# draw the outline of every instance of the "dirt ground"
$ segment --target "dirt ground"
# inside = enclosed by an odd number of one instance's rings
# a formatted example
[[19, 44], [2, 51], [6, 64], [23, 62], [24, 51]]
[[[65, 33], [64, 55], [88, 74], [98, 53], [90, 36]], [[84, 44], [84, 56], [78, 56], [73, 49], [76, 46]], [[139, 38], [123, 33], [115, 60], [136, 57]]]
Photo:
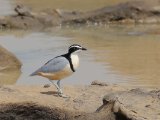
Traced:
[[19, 120], [24, 119], [39, 119], [46, 120], [50, 119], [55, 120], [79, 119], [94, 120], [101, 119], [112, 120], [147, 120], [160, 120], [160, 90], [156, 89], [153, 90], [149, 89], [130, 88], [128, 87], [113, 85], [109, 85], [98, 82], [95, 82], [94, 84], [86, 86], [65, 86], [64, 91], [66, 95], [71, 96], [68, 98], [64, 98], [57, 96], [56, 89], [52, 86], [48, 88], [44, 88], [43, 86], [25, 86], [19, 85], [11, 86], [0, 86], [0, 118], [8, 120], [13, 119]]

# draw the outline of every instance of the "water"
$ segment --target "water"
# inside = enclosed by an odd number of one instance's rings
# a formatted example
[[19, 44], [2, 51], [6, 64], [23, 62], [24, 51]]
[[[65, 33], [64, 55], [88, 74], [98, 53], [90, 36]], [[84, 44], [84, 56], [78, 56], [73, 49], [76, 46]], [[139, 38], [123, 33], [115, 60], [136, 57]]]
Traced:
[[98, 9], [105, 6], [109, 6], [117, 4], [123, 2], [128, 1], [130, 0], [67, 0], [67, 3], [66, 0], [40, 0], [42, 1], [36, 0], [13, 0], [20, 4], [23, 4], [28, 6], [33, 9], [31, 10], [37, 11], [48, 8], [59, 9], [68, 10], [72, 10], [87, 11], [95, 9]]
[[160, 85], [160, 44], [160, 25], [104, 25], [102, 26], [66, 26], [62, 28], [59, 27], [42, 31], [22, 31], [24, 30], [2, 31], [0, 33], [0, 44], [15, 54], [23, 64], [21, 71], [22, 71], [19, 78], [13, 74], [9, 74], [7, 79], [8, 81], [1, 80], [1, 84], [45, 84], [50, 82], [46, 78], [40, 77], [30, 77], [29, 75], [31, 73], [49, 60], [58, 55], [65, 53], [70, 45], [75, 43], [80, 44], [89, 50], [80, 54], [80, 66], [76, 73], [62, 81], [63, 84], [90, 84], [94, 80], [100, 80], [109, 83], [125, 85], [147, 87], [159, 87]]
[[12, 0], [0, 0], [0, 16], [4, 16], [9, 14], [13, 14], [14, 13], [13, 10], [13, 6], [14, 2], [13, 4]]
[[[1, 36], [0, 39], [0, 44], [4, 46], [11, 51], [16, 54], [17, 57], [21, 60], [23, 64], [22, 69], [22, 73], [20, 77], [17, 81], [16, 84], [40, 84], [49, 82], [45, 79], [40, 77], [30, 77], [29, 74], [30, 74], [50, 59], [54, 57], [55, 56], [65, 53], [70, 45], [77, 42], [72, 41], [72, 39], [68, 37], [62, 37], [53, 35], [46, 33], [31, 33], [21, 37], [21, 35], [17, 37], [18, 36], [13, 35]], [[88, 84], [93, 80], [102, 79], [105, 74], [104, 68], [101, 64], [93, 62], [94, 57], [93, 59], [92, 53], [89, 52], [90, 50], [89, 51], [80, 55], [81, 63], [79, 70], [72, 76], [65, 80], [64, 79], [64, 83], [75, 84]], [[91, 74], [95, 74], [92, 77]]]

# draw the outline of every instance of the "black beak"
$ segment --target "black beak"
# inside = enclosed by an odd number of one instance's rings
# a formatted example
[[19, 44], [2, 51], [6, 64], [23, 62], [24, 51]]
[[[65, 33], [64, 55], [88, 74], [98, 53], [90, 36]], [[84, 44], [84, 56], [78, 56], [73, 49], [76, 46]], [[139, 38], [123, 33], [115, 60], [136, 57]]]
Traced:
[[88, 50], [86, 48], [82, 48], [82, 50]]

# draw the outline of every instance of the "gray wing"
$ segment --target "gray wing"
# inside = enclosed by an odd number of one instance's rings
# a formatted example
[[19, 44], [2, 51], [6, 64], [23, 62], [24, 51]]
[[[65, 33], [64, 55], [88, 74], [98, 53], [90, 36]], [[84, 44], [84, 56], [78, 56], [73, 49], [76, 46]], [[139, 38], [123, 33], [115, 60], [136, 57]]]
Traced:
[[32, 76], [37, 75], [37, 73], [41, 72], [48, 73], [52, 73], [57, 72], [62, 70], [67, 66], [65, 65], [69, 64], [69, 62], [65, 57], [59, 56], [61, 57], [56, 57], [52, 59], [45, 64], [40, 68], [30, 75]]

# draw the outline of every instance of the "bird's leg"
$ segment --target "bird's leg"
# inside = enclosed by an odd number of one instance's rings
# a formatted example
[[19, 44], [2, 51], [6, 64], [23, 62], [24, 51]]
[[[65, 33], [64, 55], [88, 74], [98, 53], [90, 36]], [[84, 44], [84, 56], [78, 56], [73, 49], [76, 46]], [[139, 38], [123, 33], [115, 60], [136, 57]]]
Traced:
[[59, 85], [58, 87], [57, 83], [52, 80], [49, 81], [57, 88], [58, 92], [60, 92], [59, 89]]
[[49, 81], [53, 84], [54, 84], [58, 91], [58, 95], [61, 97], [66, 98], [68, 98], [68, 96], [64, 95], [60, 87], [60, 80], [57, 81], [57, 84], [55, 81], [51, 80]]
[[62, 89], [61, 90], [60, 80], [58, 80], [57, 83], [58, 87], [59, 85], [59, 89], [60, 93], [59, 91], [59, 96], [63, 97], [64, 98], [68, 98], [68, 96], [64, 95]]
[[60, 85], [60, 80], [57, 81], [57, 86], [58, 84], [60, 94], [63, 94], [63, 92]]

